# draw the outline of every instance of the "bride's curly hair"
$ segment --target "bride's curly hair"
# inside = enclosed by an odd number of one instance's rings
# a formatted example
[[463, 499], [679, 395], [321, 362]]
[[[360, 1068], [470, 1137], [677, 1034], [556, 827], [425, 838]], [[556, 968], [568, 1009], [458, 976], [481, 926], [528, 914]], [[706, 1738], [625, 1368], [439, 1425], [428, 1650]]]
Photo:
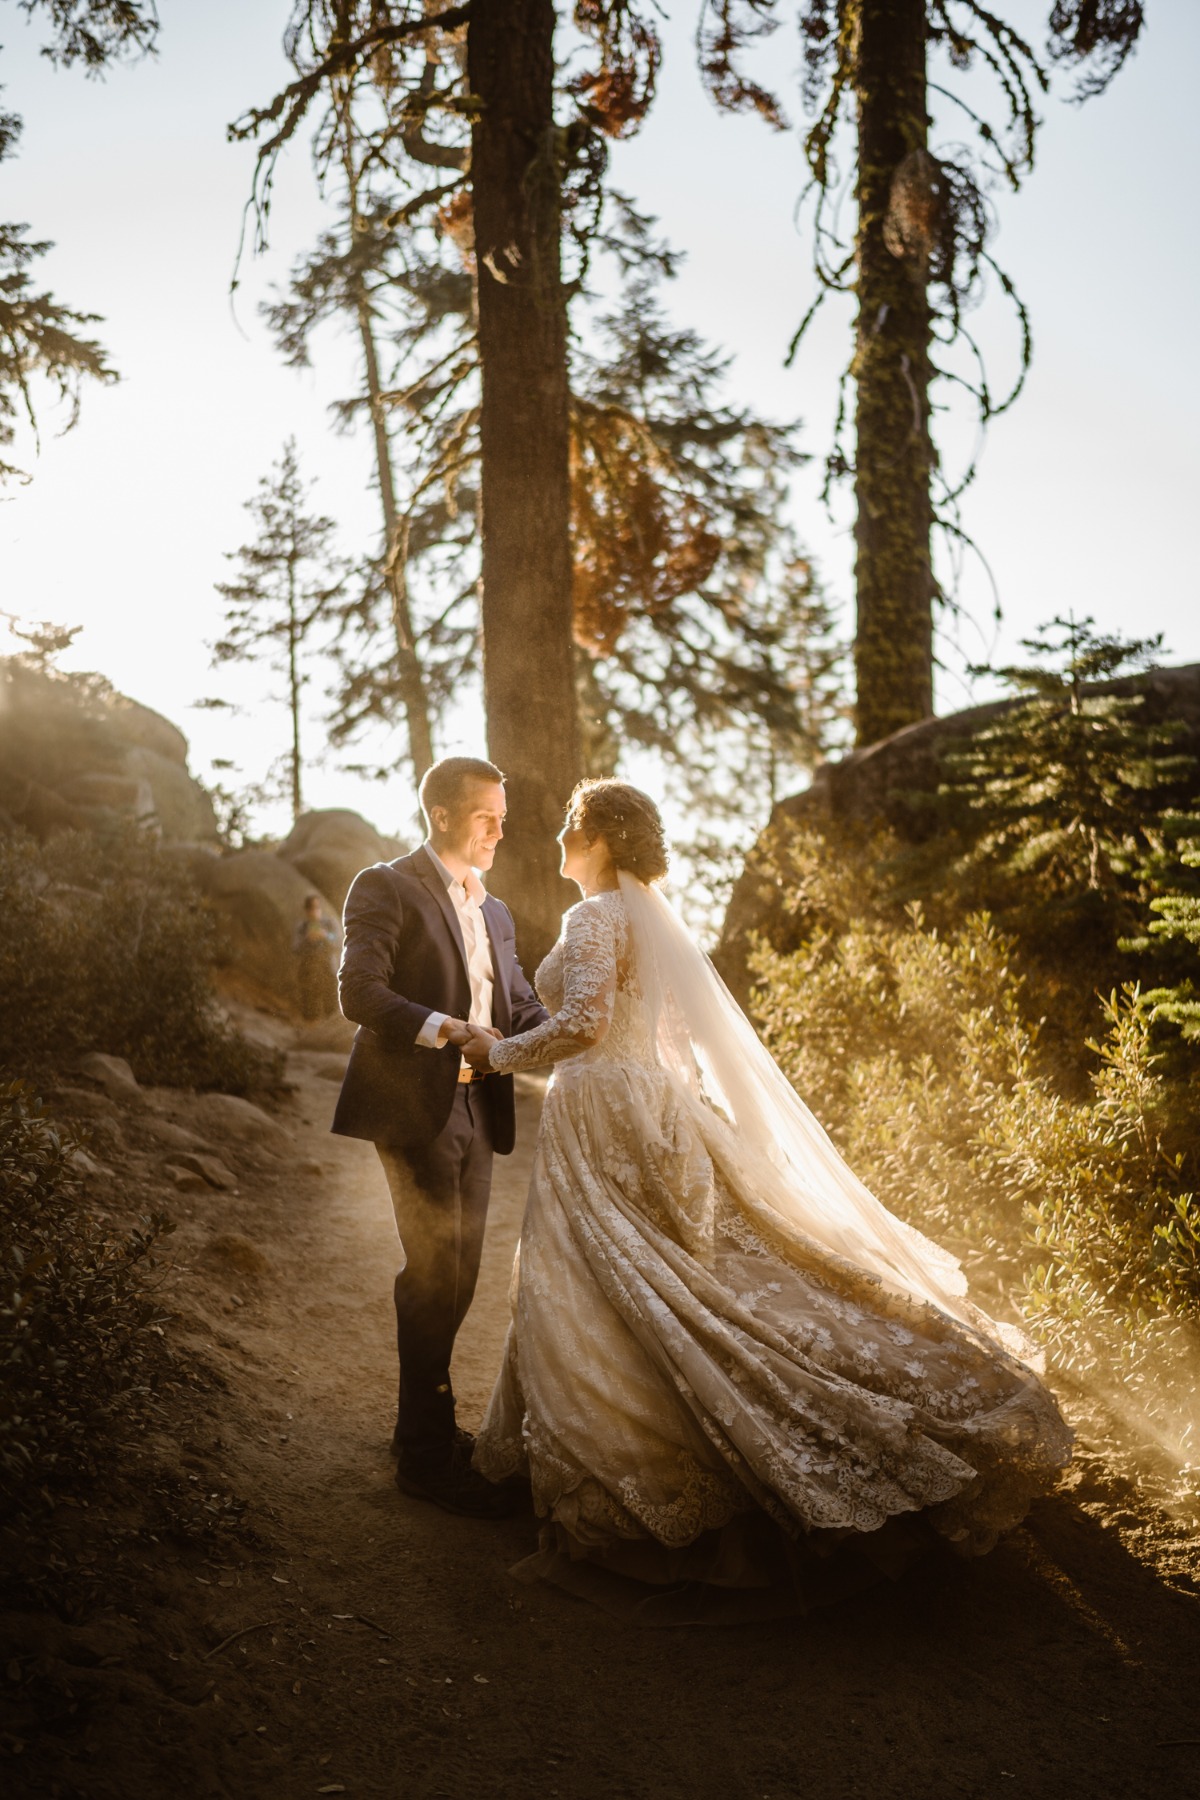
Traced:
[[669, 860], [663, 821], [654, 800], [637, 788], [613, 777], [582, 780], [573, 791], [568, 808], [568, 821], [582, 829], [590, 843], [602, 837], [617, 869], [627, 871], [646, 884], [661, 881], [667, 874]]

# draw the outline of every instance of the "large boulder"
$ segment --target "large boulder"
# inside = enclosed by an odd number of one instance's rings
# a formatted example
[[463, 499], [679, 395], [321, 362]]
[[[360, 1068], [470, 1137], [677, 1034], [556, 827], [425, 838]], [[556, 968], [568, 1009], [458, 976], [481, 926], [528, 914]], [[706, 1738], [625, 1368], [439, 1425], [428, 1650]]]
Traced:
[[383, 836], [360, 815], [349, 809], [330, 809], [303, 813], [279, 848], [279, 855], [291, 863], [309, 882], [312, 888], [327, 898], [340, 914], [350, 885], [360, 870], [376, 862], [391, 860], [404, 853], [404, 846], [395, 839]]
[[148, 751], [186, 770], [188, 758], [188, 742], [182, 730], [156, 711], [122, 694], [112, 691], [105, 700], [114, 729], [123, 742]]
[[[190, 856], [191, 874], [225, 922], [228, 948], [227, 965], [237, 974], [237, 997], [259, 1004], [299, 1013], [299, 994], [294, 935], [313, 883], [274, 850], [254, 848], [218, 857]], [[329, 902], [322, 895], [325, 911], [334, 916]]]
[[144, 744], [130, 746], [125, 757], [124, 766], [129, 775], [140, 780], [147, 790], [156, 827], [165, 841], [199, 843], [217, 840], [218, 828], [212, 801], [204, 787], [189, 774], [186, 764]]
[[[267, 1009], [298, 1022], [300, 1003], [295, 935], [308, 895], [316, 893], [329, 920], [336, 925], [350, 884], [362, 867], [403, 854], [403, 844], [384, 836], [359, 815], [347, 808], [304, 813], [278, 848], [263, 847], [218, 855], [195, 843], [177, 848], [195, 881], [226, 922], [228, 949], [219, 984], [228, 1002]], [[329, 1020], [304, 1026], [305, 1033], [321, 1033], [321, 1047], [339, 1050], [355, 1030], [335, 1013]]]
[[[777, 803], [761, 837], [749, 853], [730, 900], [714, 960], [730, 987], [744, 1000], [750, 985], [747, 961], [751, 938], [757, 934], [781, 948], [789, 948], [794, 930], [780, 883], [772, 868], [772, 851], [793, 826], [811, 825], [836, 838], [839, 832], [882, 825], [907, 842], [919, 841], [932, 829], [929, 809], [914, 804], [914, 796], [937, 789], [940, 758], [952, 741], [967, 739], [1024, 697], [1002, 699], [907, 727], [879, 742], [817, 767], [810, 787]], [[1142, 695], [1147, 720], [1178, 720], [1185, 727], [1180, 747], [1200, 760], [1200, 664], [1160, 668], [1088, 686], [1091, 694]]]
[[63, 674], [11, 657], [0, 660], [0, 814], [42, 839], [63, 828], [97, 826], [123, 820], [136, 822], [168, 842], [217, 842], [217, 825], [210, 797], [187, 769], [187, 741], [179, 729], [151, 709], [117, 692], [99, 675]]

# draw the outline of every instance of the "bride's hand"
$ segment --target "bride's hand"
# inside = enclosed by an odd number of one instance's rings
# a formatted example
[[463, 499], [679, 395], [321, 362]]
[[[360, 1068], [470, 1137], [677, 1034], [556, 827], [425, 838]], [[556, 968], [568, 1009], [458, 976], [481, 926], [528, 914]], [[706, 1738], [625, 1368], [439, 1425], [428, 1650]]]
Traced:
[[500, 1040], [502, 1034], [493, 1028], [471, 1025], [470, 1034], [462, 1046], [462, 1053], [465, 1059], [474, 1069], [486, 1071], [490, 1068], [490, 1051], [493, 1044]]

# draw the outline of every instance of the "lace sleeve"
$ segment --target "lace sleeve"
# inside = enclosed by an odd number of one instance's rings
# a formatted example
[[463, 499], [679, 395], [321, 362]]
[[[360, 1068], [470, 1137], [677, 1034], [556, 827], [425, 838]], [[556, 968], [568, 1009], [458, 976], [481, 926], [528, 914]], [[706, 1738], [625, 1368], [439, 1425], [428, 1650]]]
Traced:
[[579, 1054], [597, 1044], [607, 1032], [613, 1013], [617, 981], [617, 951], [613, 920], [606, 909], [585, 900], [567, 914], [562, 940], [563, 999], [560, 1009], [546, 1022], [520, 1035], [502, 1040], [493, 1046], [489, 1059], [492, 1070], [504, 1073], [559, 1061]]

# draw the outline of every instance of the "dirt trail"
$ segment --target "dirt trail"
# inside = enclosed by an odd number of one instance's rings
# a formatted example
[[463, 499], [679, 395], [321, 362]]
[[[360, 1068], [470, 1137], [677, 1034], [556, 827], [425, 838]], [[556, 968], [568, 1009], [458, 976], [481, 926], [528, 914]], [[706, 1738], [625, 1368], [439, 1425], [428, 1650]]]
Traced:
[[[395, 1385], [390, 1294], [397, 1245], [382, 1175], [371, 1148], [326, 1134], [335, 1087], [313, 1055], [291, 1058], [298, 1093], [285, 1112], [294, 1151], [228, 1193], [198, 1197], [182, 1236], [180, 1295], [194, 1346], [228, 1383], [174, 1449], [193, 1480], [241, 1493], [263, 1547], [197, 1554], [146, 1544], [129, 1608], [108, 1621], [118, 1636], [102, 1707], [56, 1768], [55, 1785], [17, 1791], [280, 1800], [324, 1793], [403, 1800], [549, 1796], [588, 1800], [1100, 1800], [1200, 1792], [1200, 1732], [1192, 1721], [1200, 1664], [1194, 1544], [1083, 1456], [1070, 1489], [1038, 1505], [1026, 1526], [980, 1563], [938, 1565], [806, 1620], [703, 1629], [635, 1630], [556, 1590], [516, 1585], [506, 1572], [535, 1542], [531, 1517], [492, 1525], [454, 1518], [396, 1492], [388, 1453]], [[455, 1372], [464, 1423], [477, 1424], [498, 1359], [536, 1119], [538, 1088], [522, 1083], [519, 1152], [499, 1162], [480, 1293], [461, 1339]]]

